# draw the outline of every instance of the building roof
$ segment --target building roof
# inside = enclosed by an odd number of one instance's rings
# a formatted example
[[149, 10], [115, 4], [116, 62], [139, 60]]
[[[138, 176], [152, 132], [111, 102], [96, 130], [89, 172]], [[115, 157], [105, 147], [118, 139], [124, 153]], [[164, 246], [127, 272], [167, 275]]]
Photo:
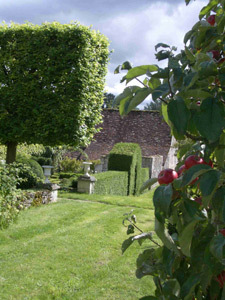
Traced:
[[170, 127], [163, 121], [162, 117], [158, 111], [143, 111], [139, 110], [131, 111], [127, 116], [121, 117], [118, 110], [112, 109], [104, 109], [102, 113], [103, 117], [103, 123], [99, 126], [103, 129], [95, 135], [94, 139], [85, 151], [88, 155], [90, 160], [98, 159], [103, 155], [107, 155], [110, 151], [115, 143], [126, 142], [138, 143], [142, 150], [142, 156], [148, 157], [154, 155], [163, 155], [165, 161], [171, 142]]

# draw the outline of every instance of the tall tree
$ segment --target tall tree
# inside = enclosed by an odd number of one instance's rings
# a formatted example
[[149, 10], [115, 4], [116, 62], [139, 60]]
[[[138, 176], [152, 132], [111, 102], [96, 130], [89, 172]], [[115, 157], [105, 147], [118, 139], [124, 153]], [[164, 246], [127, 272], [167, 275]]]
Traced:
[[7, 163], [14, 162], [16, 154], [16, 147], [18, 143], [39, 143], [52, 146], [61, 144], [78, 145], [88, 144], [96, 131], [96, 126], [101, 120], [101, 108], [103, 100], [103, 93], [108, 57], [108, 41], [106, 37], [88, 28], [75, 23], [65, 25], [55, 22], [39, 25], [33, 25], [29, 23], [21, 25], [12, 24], [8, 26], [5, 24], [0, 26], [0, 126], [0, 143], [7, 145]]
[[[114, 104], [115, 95], [111, 93], [104, 93], [104, 99], [103, 108], [113, 108], [115, 107]], [[118, 109], [118, 104], [117, 107]]]

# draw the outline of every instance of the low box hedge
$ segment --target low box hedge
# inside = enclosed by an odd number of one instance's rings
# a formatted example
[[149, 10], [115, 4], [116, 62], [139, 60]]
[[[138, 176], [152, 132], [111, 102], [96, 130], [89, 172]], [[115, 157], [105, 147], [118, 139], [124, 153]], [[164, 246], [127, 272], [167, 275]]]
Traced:
[[99, 173], [94, 175], [94, 177], [98, 180], [95, 182], [94, 193], [94, 194], [109, 195], [116, 195], [127, 196], [128, 186], [128, 172], [122, 171], [106, 171], [108, 172]]

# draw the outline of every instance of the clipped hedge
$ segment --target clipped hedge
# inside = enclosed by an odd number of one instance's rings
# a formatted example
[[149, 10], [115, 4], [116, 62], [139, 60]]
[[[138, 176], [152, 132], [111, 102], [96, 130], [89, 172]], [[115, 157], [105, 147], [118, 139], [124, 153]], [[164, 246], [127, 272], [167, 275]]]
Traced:
[[[141, 171], [141, 187], [143, 184], [144, 183], [149, 179], [149, 168], [142, 168]], [[145, 191], [147, 191], [146, 189]]]
[[128, 178], [128, 172], [120, 171], [109, 171], [101, 173], [95, 174], [95, 178], [98, 180], [95, 183], [94, 194], [109, 195], [116, 195], [127, 196]]
[[139, 194], [139, 192], [141, 185], [141, 174], [142, 158], [141, 149], [139, 145], [134, 143], [118, 143], [116, 144], [115, 144], [109, 155], [108, 170], [123, 171], [127, 171], [128, 173], [128, 195], [135, 195]]

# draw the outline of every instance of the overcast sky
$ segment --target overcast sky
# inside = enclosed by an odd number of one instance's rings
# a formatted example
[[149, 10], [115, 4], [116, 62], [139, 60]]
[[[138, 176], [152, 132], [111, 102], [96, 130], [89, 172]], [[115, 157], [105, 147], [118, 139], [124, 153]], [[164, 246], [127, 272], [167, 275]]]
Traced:
[[111, 54], [106, 81], [106, 91], [116, 95], [122, 91], [125, 86], [119, 83], [122, 75], [113, 75], [114, 69], [120, 64], [128, 60], [135, 66], [142, 64], [148, 64], [157, 63], [154, 57], [154, 47], [157, 43], [162, 42], [182, 48], [184, 35], [193, 25], [198, 19], [198, 14], [201, 8], [209, 2], [206, 0], [197, 0], [186, 6], [184, 0], [0, 0], [0, 17], [1, 21], [21, 23], [28, 21], [35, 24], [40, 24], [46, 21], [50, 22], [57, 21], [64, 24], [73, 21], [78, 21], [82, 24], [87, 26], [91, 25], [109, 38], [110, 42], [110, 47], [114, 52]]

